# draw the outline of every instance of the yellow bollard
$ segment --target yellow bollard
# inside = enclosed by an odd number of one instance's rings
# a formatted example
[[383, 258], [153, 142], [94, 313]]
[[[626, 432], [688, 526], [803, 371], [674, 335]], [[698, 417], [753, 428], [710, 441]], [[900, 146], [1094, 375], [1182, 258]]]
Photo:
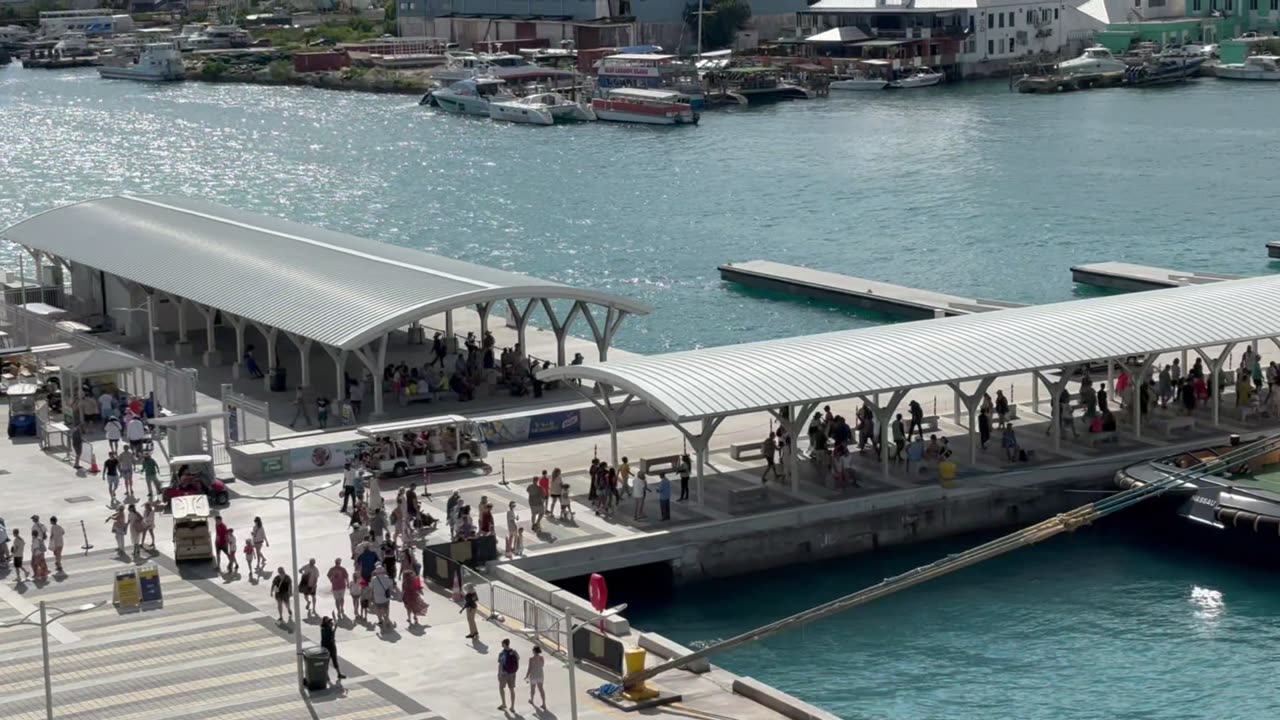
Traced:
[[940, 480], [940, 484], [945, 488], [950, 488], [954, 486], [954, 482], [957, 474], [957, 467], [956, 463], [950, 460], [944, 460], [938, 465]]
[[[636, 647], [624, 649], [624, 675], [629, 676], [642, 672], [646, 665], [646, 650]], [[643, 682], [635, 686], [627, 687], [623, 693], [623, 697], [632, 702], [640, 702], [656, 698], [659, 694], [657, 690], [649, 687]]]

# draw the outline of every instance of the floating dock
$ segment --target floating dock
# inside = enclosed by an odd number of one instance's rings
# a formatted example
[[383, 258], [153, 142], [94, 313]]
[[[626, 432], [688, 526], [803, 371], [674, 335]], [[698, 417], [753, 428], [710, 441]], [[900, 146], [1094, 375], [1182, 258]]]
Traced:
[[910, 319], [919, 319], [963, 315], [1019, 307], [1023, 304], [983, 299], [967, 298], [847, 276], [840, 274], [763, 260], [754, 260], [741, 263], [731, 263], [720, 266], [719, 271], [723, 280], [754, 288], [777, 291]]
[[1122, 291], [1139, 291], [1206, 284], [1222, 281], [1241, 279], [1245, 276], [1203, 272], [1188, 272], [1121, 262], [1102, 262], [1071, 267], [1072, 278], [1075, 283]]

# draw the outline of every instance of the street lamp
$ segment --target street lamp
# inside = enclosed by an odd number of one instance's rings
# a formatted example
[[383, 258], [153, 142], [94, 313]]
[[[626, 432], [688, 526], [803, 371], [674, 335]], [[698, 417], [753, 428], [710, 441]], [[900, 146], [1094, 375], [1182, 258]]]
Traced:
[[153, 311], [153, 295], [148, 293], [145, 302], [135, 307], [112, 307], [113, 310], [132, 312], [143, 310], [147, 311], [149, 349], [151, 362], [155, 362], [156, 357], [155, 348], [155, 338], [154, 333], [155, 327]]
[[[48, 625], [66, 617], [93, 610], [106, 604], [106, 601], [99, 601], [82, 605], [69, 611], [58, 608], [47, 608], [45, 601], [41, 600], [38, 609], [29, 613], [20, 620], [0, 625], [0, 630], [22, 625], [26, 625], [40, 628], [41, 634], [46, 711], [47, 720], [53, 720], [54, 716], [48, 637]], [[39, 622], [30, 620], [31, 616], [39, 613]], [[57, 616], [49, 617], [48, 609], [57, 612]]]
[[285, 489], [268, 496], [254, 496], [240, 495], [240, 499], [263, 500], [286, 500], [289, 504], [290, 535], [292, 563], [291, 575], [293, 587], [293, 612], [295, 620], [294, 634], [295, 638], [297, 671], [300, 689], [304, 686], [301, 622], [300, 597], [298, 578], [298, 562], [296, 528], [295, 501], [299, 498], [331, 488], [339, 483], [339, 479], [324, 485], [296, 493], [293, 479], [291, 475], [288, 479], [287, 496], [283, 497], [279, 494]]
[[574, 646], [574, 636], [577, 630], [584, 626], [622, 612], [629, 606], [625, 602], [597, 615], [584, 620], [575, 625], [567, 608], [565, 612], [565, 623], [569, 630], [567, 644], [567, 656], [569, 675], [569, 688], [571, 707], [571, 720], [578, 720], [577, 709]]

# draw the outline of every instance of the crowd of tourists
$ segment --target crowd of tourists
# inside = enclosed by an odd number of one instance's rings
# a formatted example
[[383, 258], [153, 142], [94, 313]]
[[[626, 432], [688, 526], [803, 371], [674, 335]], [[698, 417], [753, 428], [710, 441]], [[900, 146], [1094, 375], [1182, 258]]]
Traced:
[[40, 585], [51, 577], [46, 555], [52, 553], [54, 561], [54, 571], [60, 575], [64, 573], [62, 560], [65, 540], [65, 530], [56, 517], [50, 517], [47, 527], [37, 515], [32, 515], [30, 529], [28, 533], [29, 541], [24, 538], [19, 528], [9, 529], [3, 518], [0, 518], [0, 568], [11, 568], [14, 575], [15, 583], [20, 586], [28, 579]]

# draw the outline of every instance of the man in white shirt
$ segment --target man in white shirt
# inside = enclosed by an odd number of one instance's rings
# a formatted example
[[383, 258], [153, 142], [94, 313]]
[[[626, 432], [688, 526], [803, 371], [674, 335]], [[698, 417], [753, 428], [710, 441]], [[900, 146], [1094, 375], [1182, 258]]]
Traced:
[[136, 416], [130, 419], [126, 428], [126, 436], [130, 445], [133, 449], [135, 457], [139, 456], [143, 451], [142, 445], [147, 435], [146, 427], [142, 420]]
[[60, 573], [63, 571], [61, 560], [64, 544], [65, 529], [58, 523], [57, 518], [51, 516], [50, 521], [50, 527], [48, 532], [49, 542], [49, 546], [54, 556], [55, 562], [55, 570]]
[[631, 488], [635, 503], [635, 507], [633, 519], [638, 520], [646, 517], [644, 510], [645, 495], [647, 494], [647, 483], [644, 472], [638, 472], [632, 477]]
[[340, 512], [346, 513], [349, 499], [354, 509], [356, 503], [355, 491], [357, 471], [353, 467], [351, 462], [347, 462], [344, 467], [342, 492], [343, 502]]
[[100, 414], [104, 422], [109, 418], [115, 415], [116, 402], [114, 396], [109, 393], [105, 392], [98, 397]]

